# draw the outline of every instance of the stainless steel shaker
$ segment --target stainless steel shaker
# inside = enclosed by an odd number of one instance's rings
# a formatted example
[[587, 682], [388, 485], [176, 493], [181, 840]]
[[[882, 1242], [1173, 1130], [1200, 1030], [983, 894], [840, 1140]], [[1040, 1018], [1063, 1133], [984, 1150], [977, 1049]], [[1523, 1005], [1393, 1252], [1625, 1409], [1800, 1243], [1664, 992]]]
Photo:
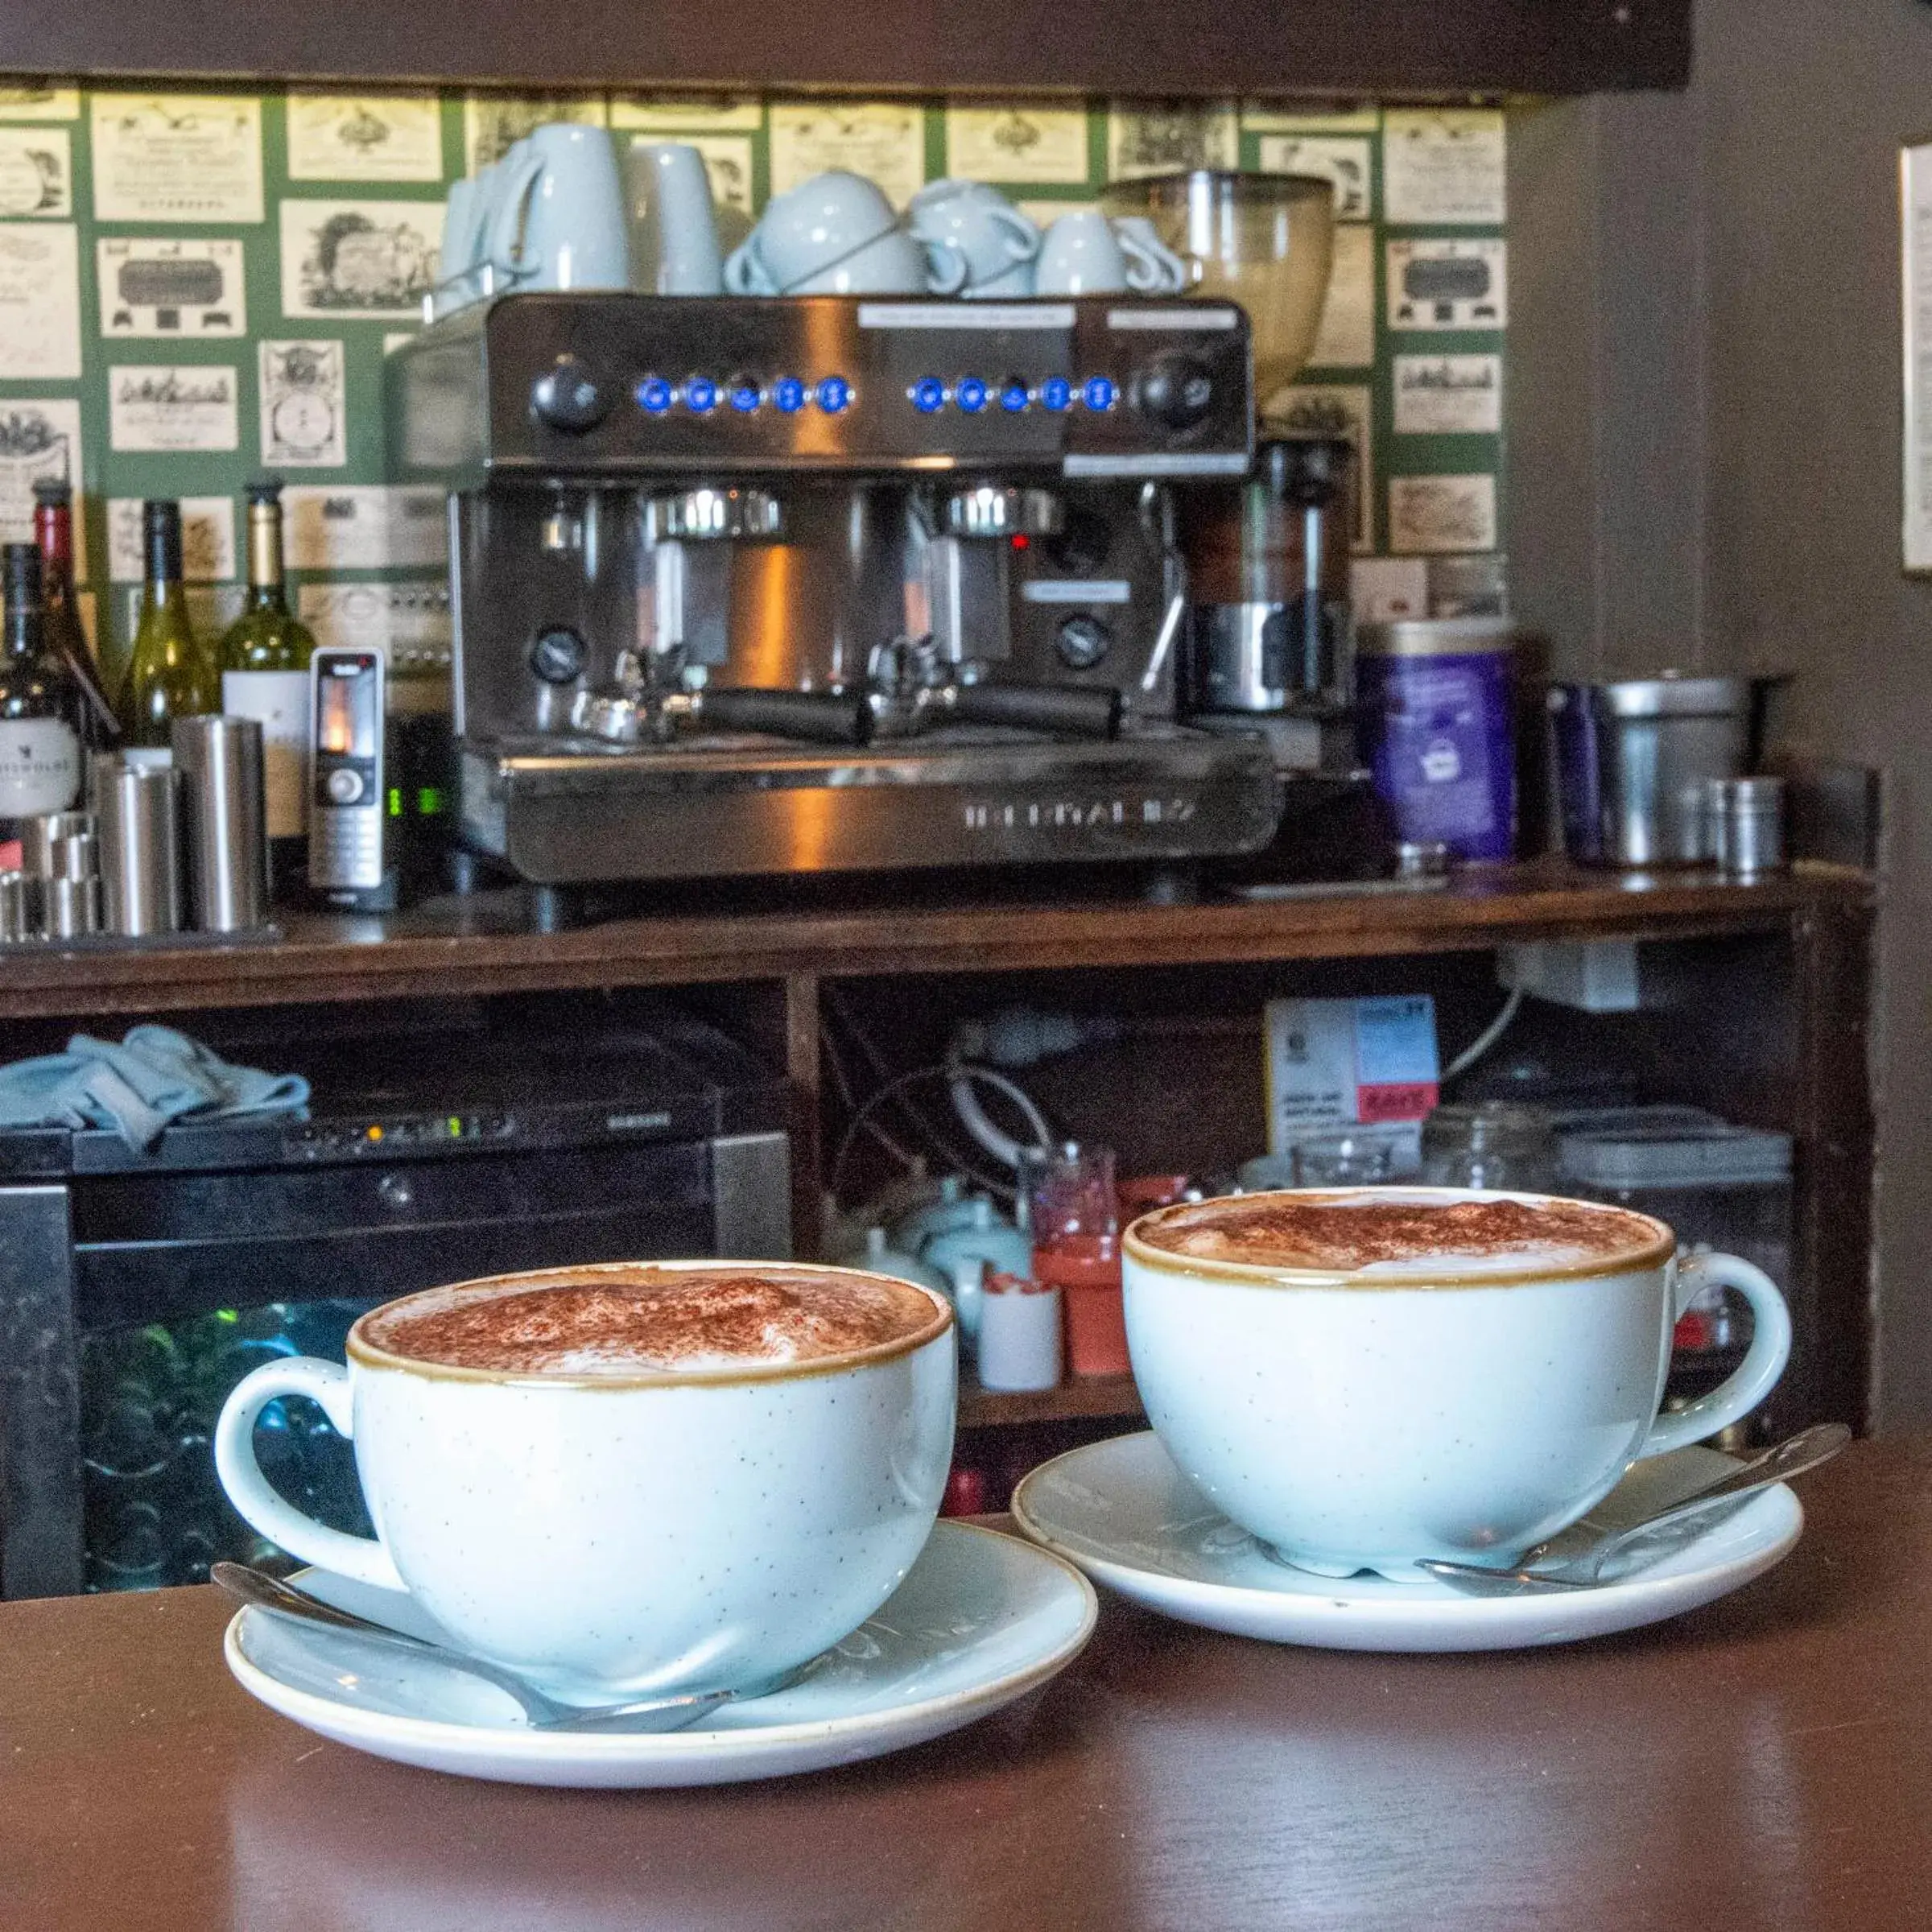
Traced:
[[225, 933], [259, 927], [269, 922], [269, 885], [262, 732], [256, 720], [208, 715], [175, 720], [171, 729], [175, 765], [180, 778], [188, 905], [192, 926], [198, 930]]
[[130, 937], [170, 933], [180, 930], [184, 911], [178, 775], [171, 766], [97, 760], [92, 776], [93, 803], [98, 829], [107, 931]]

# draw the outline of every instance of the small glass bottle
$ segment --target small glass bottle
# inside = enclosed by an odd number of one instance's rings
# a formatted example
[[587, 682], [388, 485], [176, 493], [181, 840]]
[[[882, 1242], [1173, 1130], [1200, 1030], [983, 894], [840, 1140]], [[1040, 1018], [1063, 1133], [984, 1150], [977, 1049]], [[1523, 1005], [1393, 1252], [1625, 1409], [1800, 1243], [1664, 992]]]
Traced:
[[[82, 780], [82, 753], [77, 724], [78, 697], [72, 679], [45, 643], [40, 552], [35, 544], [6, 544], [0, 555], [0, 580], [4, 581], [4, 608], [0, 617], [0, 861], [17, 868], [24, 821], [70, 809], [79, 795]], [[14, 847], [10, 861], [5, 860], [5, 848]]]
[[265, 477], [247, 485], [247, 601], [221, 640], [221, 709], [228, 715], [254, 719], [262, 728], [266, 821], [272, 876], [279, 890], [295, 886], [305, 871], [310, 727], [310, 662], [316, 645], [313, 635], [289, 609], [284, 578], [281, 478]]
[[175, 718], [216, 713], [221, 709], [219, 681], [213, 658], [195, 634], [187, 605], [183, 569], [180, 506], [175, 500], [148, 500], [142, 506], [146, 575], [121, 711], [129, 742], [141, 747], [169, 747]]

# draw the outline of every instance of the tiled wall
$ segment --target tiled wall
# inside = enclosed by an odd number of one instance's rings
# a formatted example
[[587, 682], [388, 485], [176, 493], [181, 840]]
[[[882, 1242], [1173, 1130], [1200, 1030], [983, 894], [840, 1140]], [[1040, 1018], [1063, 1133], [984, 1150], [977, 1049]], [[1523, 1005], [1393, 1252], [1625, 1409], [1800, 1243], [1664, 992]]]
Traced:
[[141, 497], [177, 495], [188, 506], [190, 569], [212, 621], [241, 572], [242, 481], [266, 467], [288, 478], [297, 597], [320, 634], [344, 641], [403, 642], [433, 635], [443, 531], [440, 506], [384, 489], [379, 365], [387, 342], [418, 325], [421, 292], [433, 277], [444, 188], [540, 121], [570, 118], [700, 147], [732, 240], [770, 195], [830, 165], [869, 173], [902, 203], [923, 181], [952, 172], [993, 180], [1041, 218], [1084, 202], [1108, 177], [1202, 163], [1329, 173], [1340, 197], [1336, 272], [1315, 365], [1278, 404], [1294, 420], [1348, 425], [1366, 440], [1371, 477], [1359, 534], [1358, 604], [1448, 607], [1491, 595], [1500, 568], [1501, 380], [1507, 316], [1501, 115], [1343, 107], [1313, 112], [1123, 102], [1059, 108], [1034, 104], [427, 94], [151, 94], [0, 87], [0, 534], [23, 535], [35, 476], [63, 470], [81, 485], [86, 568], [104, 651], [116, 661], [128, 630]]

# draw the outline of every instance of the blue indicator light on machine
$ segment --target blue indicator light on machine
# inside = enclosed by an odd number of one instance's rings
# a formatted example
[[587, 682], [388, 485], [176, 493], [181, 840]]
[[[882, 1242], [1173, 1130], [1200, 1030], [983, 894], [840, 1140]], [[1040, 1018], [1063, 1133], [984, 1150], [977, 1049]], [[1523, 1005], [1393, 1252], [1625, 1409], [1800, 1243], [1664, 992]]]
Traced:
[[772, 385], [772, 400], [780, 412], [789, 414], [796, 413], [804, 407], [807, 398], [806, 386], [799, 378], [785, 376]]
[[1046, 379], [1041, 385], [1039, 398], [1042, 405], [1050, 411], [1063, 412], [1070, 408], [1072, 398], [1072, 385], [1065, 377], [1054, 376]]
[[828, 414], [838, 414], [847, 407], [852, 398], [852, 386], [842, 377], [832, 376], [820, 380], [816, 388], [816, 402], [820, 411]]
[[638, 404], [648, 414], [660, 415], [669, 411], [673, 399], [673, 394], [670, 383], [661, 378], [651, 378], [640, 383], [636, 392]]
[[1117, 385], [1110, 379], [1102, 375], [1088, 378], [1083, 387], [1083, 399], [1086, 408], [1092, 411], [1104, 412], [1109, 411], [1114, 407], [1117, 394]]
[[730, 392], [729, 399], [732, 408], [742, 415], [751, 413], [758, 407], [761, 399], [761, 391], [755, 384], [746, 383], [736, 386]]
[[1028, 407], [1030, 398], [1029, 389], [1024, 382], [1015, 381], [1006, 385], [1001, 392], [1000, 404], [1002, 410], [1008, 413], [1021, 413]]
[[693, 377], [685, 385], [685, 400], [687, 407], [694, 413], [706, 414], [714, 409], [718, 401], [717, 385], [708, 379]]
[[956, 386], [955, 398], [959, 407], [968, 413], [977, 413], [984, 410], [989, 399], [987, 384], [977, 378], [969, 377], [961, 380]]
[[919, 413], [930, 415], [937, 412], [943, 407], [946, 398], [944, 385], [939, 379], [929, 377], [915, 382], [909, 393], [914, 407]]

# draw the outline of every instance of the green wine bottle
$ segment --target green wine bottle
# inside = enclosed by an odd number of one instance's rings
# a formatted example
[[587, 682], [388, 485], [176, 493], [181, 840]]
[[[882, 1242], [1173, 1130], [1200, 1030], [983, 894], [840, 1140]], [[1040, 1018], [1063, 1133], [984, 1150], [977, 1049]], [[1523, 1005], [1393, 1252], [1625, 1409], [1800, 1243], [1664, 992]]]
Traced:
[[221, 642], [221, 709], [229, 715], [255, 719], [262, 727], [266, 816], [272, 876], [280, 889], [305, 874], [310, 724], [309, 663], [316, 646], [312, 634], [289, 610], [284, 578], [280, 478], [267, 477], [247, 485], [248, 589], [245, 608], [225, 633]]
[[122, 707], [128, 743], [139, 746], [168, 746], [174, 718], [217, 712], [221, 709], [217, 675], [213, 657], [196, 637], [187, 607], [182, 570], [182, 535], [180, 504], [172, 500], [148, 500], [142, 506], [146, 576]]

